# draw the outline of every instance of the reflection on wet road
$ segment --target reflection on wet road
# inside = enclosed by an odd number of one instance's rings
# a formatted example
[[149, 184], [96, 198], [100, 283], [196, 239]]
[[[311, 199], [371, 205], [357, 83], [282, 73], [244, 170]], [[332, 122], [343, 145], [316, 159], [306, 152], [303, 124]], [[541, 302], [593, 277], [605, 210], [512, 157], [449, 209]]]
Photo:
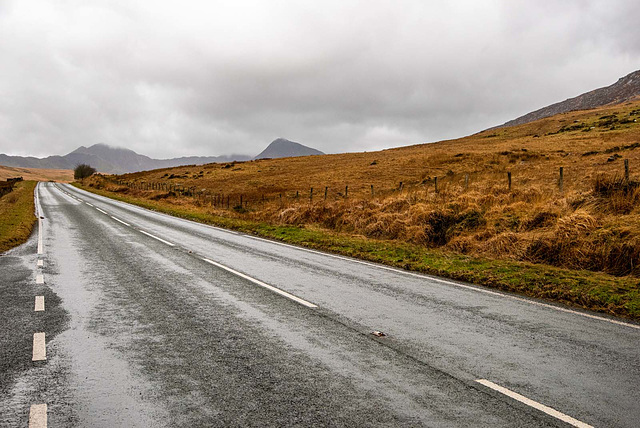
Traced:
[[[566, 311], [526, 299], [276, 243], [175, 218], [90, 194], [67, 185], [40, 183], [37, 192], [42, 223], [31, 241], [1, 257], [2, 311], [17, 325], [1, 339], [6, 355], [0, 391], [0, 426], [25, 426], [27, 421], [52, 426], [390, 426], [607, 426], [636, 426], [640, 415], [639, 326], [591, 314]], [[35, 333], [44, 333], [46, 358], [35, 362]], [[42, 254], [36, 254], [40, 235]], [[39, 295], [43, 309], [36, 311]]]

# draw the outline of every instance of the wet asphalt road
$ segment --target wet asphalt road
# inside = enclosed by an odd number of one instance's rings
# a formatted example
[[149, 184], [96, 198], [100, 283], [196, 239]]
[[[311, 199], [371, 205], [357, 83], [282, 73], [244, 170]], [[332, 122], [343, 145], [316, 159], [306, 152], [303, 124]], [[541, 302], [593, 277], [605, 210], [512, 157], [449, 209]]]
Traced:
[[[0, 426], [26, 426], [31, 404], [48, 403], [48, 426], [457, 426], [565, 426], [562, 421], [477, 383], [483, 378], [593, 426], [636, 427], [640, 418], [640, 330], [637, 326], [560, 310], [534, 301], [284, 245], [178, 219], [90, 194], [65, 185], [41, 182], [37, 190], [42, 210], [44, 255], [36, 256], [37, 237], [0, 257], [0, 317], [3, 327], [0, 339]], [[47, 361], [31, 362], [32, 333], [46, 331]], [[318, 306], [313, 309], [264, 287], [238, 273], [253, 278]], [[33, 313], [33, 296], [45, 295], [46, 311]], [[46, 284], [35, 284], [36, 274], [43, 273]], [[369, 334], [376, 329], [388, 335], [380, 338]], [[39, 258], [45, 261], [42, 269], [35, 266]]]

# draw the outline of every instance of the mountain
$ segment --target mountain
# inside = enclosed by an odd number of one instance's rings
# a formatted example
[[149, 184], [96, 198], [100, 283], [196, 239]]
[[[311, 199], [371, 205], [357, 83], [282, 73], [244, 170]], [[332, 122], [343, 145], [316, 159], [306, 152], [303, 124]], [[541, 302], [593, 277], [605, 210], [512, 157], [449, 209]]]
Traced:
[[283, 138], [279, 138], [270, 143], [268, 147], [254, 158], [255, 159], [273, 158], [294, 157], [317, 155], [323, 155], [324, 153], [315, 149], [303, 145], [296, 142], [293, 142]]
[[[178, 166], [251, 160], [249, 156], [239, 155], [204, 157], [196, 156], [167, 159], [154, 159], [128, 149], [114, 147], [103, 144], [96, 144], [89, 147], [82, 146], [63, 156], [51, 156], [44, 158], [10, 156], [0, 153], [0, 165], [11, 167], [52, 169], [72, 169], [79, 164], [89, 164], [100, 172], [112, 174], [120, 174]], [[314, 149], [285, 139], [279, 138], [274, 141], [254, 159], [318, 155], [323, 153]]]
[[550, 105], [507, 122], [497, 127], [505, 127], [524, 124], [555, 115], [572, 111], [591, 109], [608, 105], [613, 105], [640, 98], [640, 69], [626, 76], [621, 78], [615, 83], [607, 87], [599, 88], [570, 99]]
[[0, 165], [15, 167], [42, 168], [51, 169], [72, 169], [77, 165], [82, 163], [89, 164], [100, 172], [118, 174], [185, 165], [202, 164], [217, 162], [228, 162], [234, 160], [249, 160], [248, 156], [240, 155], [209, 157], [186, 157], [167, 159], [154, 159], [137, 153], [128, 149], [112, 147], [104, 144], [96, 144], [89, 147], [82, 146], [64, 156], [50, 156], [46, 158], [11, 156], [0, 154]]

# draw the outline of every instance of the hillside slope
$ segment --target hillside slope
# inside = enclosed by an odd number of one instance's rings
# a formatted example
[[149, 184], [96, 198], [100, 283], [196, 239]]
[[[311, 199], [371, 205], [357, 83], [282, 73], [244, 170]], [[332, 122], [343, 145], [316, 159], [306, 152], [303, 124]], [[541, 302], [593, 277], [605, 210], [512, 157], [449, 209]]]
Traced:
[[626, 76], [621, 78], [615, 83], [607, 87], [596, 89], [573, 98], [550, 105], [507, 122], [500, 127], [506, 127], [519, 125], [532, 122], [540, 119], [572, 111], [583, 110], [618, 104], [635, 99], [640, 98], [640, 69]]
[[13, 167], [8, 167], [0, 165], [0, 181], [4, 181], [10, 178], [21, 177], [25, 180], [40, 181], [49, 181], [51, 180], [61, 182], [73, 182], [73, 170], [55, 169], [25, 168]]
[[[318, 225], [333, 230], [355, 233], [370, 237], [405, 241], [464, 253], [542, 262], [566, 267], [602, 270], [615, 274], [640, 273], [640, 192], [636, 186], [640, 159], [640, 102], [559, 115], [528, 124], [485, 132], [460, 139], [373, 152], [276, 159], [167, 169], [125, 175], [114, 178], [125, 185], [118, 187], [122, 192], [137, 192], [173, 204], [190, 203], [191, 197], [184, 199], [182, 194], [195, 195], [197, 200], [217, 204], [224, 215], [235, 216], [241, 214], [218, 203], [222, 197], [230, 208], [237, 207], [242, 197], [244, 217], [277, 223]], [[564, 235], [577, 238], [569, 249], [559, 250], [557, 237]], [[630, 162], [631, 182], [620, 181], [624, 168], [622, 157]], [[564, 169], [562, 192], [559, 186], [559, 167]], [[628, 251], [621, 248], [630, 243], [639, 245]], [[512, 189], [508, 188], [507, 172], [511, 173]], [[611, 237], [596, 231], [608, 230]], [[602, 256], [611, 250], [610, 258]]]
[[[460, 139], [373, 152], [301, 157], [174, 168], [110, 177], [94, 177], [84, 184], [87, 189], [164, 212], [289, 242], [490, 286], [615, 314], [640, 318], [640, 101], [602, 108], [562, 114], [523, 125], [484, 132]], [[630, 179], [625, 179], [624, 159], [630, 165]], [[563, 170], [563, 181], [560, 187], [560, 166]]]

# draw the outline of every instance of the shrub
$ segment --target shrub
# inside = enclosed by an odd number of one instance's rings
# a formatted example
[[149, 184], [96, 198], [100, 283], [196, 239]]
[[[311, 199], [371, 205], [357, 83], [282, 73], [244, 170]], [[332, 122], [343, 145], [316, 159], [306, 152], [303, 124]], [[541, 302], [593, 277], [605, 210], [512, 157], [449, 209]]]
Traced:
[[78, 164], [74, 169], [74, 179], [79, 180], [77, 179], [82, 179], [87, 178], [94, 174], [96, 171], [96, 169], [87, 164]]

